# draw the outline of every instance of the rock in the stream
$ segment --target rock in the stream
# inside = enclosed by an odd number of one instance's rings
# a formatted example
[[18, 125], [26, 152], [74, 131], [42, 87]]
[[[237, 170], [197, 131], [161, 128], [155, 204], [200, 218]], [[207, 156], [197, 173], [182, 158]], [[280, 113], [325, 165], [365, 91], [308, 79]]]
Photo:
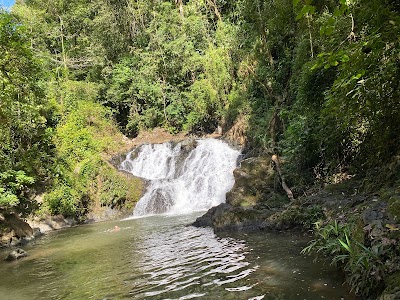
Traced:
[[9, 253], [7, 257], [6, 256], [5, 261], [13, 261], [27, 256], [27, 252], [22, 249], [18, 248]]
[[33, 228], [33, 233], [39, 235], [46, 232], [59, 229], [73, 226], [77, 224], [77, 222], [74, 218], [70, 217], [64, 217], [61, 215], [58, 215], [54, 216], [47, 216], [44, 218], [34, 218], [27, 221], [29, 225]]
[[223, 213], [232, 209], [232, 206], [228, 204], [224, 203], [221, 204], [208, 210], [207, 213], [197, 218], [193, 225], [197, 227], [212, 227], [214, 222], [215, 218], [223, 214]]
[[204, 215], [196, 219], [196, 221], [192, 224], [197, 227], [212, 227], [216, 231], [238, 231], [242, 230], [247, 231], [252, 231], [262, 229], [265, 219], [269, 217], [273, 213], [269, 211], [263, 211], [257, 210], [250, 208], [234, 207], [225, 203], [221, 204], [212, 208]]
[[283, 202], [275, 189], [275, 174], [272, 162], [270, 157], [265, 156], [263, 157], [255, 157], [241, 161], [241, 166], [234, 171], [235, 183], [231, 191], [227, 193], [226, 202], [210, 209], [207, 213], [196, 220], [193, 225], [199, 227], [213, 227], [215, 231], [241, 231], [239, 230], [251, 231], [263, 229], [270, 224], [267, 220], [273, 213], [274, 209], [283, 205], [287, 201], [286, 197]]

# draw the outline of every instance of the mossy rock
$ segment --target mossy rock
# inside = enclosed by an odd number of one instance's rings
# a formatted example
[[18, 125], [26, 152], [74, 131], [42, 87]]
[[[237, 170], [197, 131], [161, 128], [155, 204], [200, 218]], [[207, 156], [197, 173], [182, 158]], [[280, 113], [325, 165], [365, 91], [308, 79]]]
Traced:
[[234, 171], [235, 183], [231, 191], [226, 195], [227, 203], [236, 207], [251, 207], [256, 205], [269, 199], [272, 195], [276, 194], [277, 178], [273, 167], [273, 163], [270, 157], [266, 156], [256, 157], [245, 160], [241, 162], [241, 166]]
[[19, 245], [21, 243], [25, 240], [29, 240], [33, 237], [34, 233], [33, 229], [29, 225], [29, 224], [20, 218], [17, 213], [0, 210], [0, 248], [8, 246], [14, 241], [16, 241], [15, 245]]
[[228, 204], [224, 203], [212, 208], [204, 215], [200, 217], [195, 221], [193, 225], [197, 227], [213, 227], [215, 231], [242, 231], [240, 230], [251, 231], [258, 230], [262, 229], [262, 225], [264, 224], [264, 220], [270, 216], [272, 212], [265, 210], [257, 210], [250, 208], [248, 209], [240, 207], [234, 207]]
[[324, 212], [322, 207], [318, 205], [314, 205], [306, 207], [304, 207], [297, 205], [292, 205], [285, 210], [277, 213], [271, 216], [267, 221], [267, 227], [274, 228], [280, 230], [285, 230], [295, 228], [304, 228], [311, 229], [315, 223], [320, 220], [325, 218]]

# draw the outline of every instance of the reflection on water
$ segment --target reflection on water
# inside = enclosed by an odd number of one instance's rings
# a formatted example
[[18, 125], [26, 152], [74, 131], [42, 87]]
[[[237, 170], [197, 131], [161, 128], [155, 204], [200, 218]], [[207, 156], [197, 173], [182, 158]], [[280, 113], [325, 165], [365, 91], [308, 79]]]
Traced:
[[[354, 299], [342, 285], [342, 279], [331, 267], [314, 264], [311, 258], [300, 257], [299, 252], [307, 241], [304, 237], [285, 234], [252, 233], [248, 234], [240, 233], [228, 236], [216, 236], [211, 229], [188, 226], [197, 216], [169, 217], [163, 216], [113, 222], [101, 223], [53, 232], [39, 240], [36, 245], [27, 247], [28, 257], [12, 263], [0, 262], [0, 299], [183, 299]], [[120, 230], [112, 231], [115, 225], [119, 226]], [[0, 259], [7, 254], [3, 252]]]

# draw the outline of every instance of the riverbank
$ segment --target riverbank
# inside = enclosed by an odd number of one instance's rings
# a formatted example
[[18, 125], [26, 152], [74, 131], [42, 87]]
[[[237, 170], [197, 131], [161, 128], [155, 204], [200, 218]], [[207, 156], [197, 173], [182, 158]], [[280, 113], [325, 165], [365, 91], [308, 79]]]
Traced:
[[330, 257], [333, 263], [346, 272], [347, 276], [346, 280], [352, 287], [354, 292], [365, 299], [400, 299], [400, 250], [399, 245], [400, 231], [398, 203], [399, 204], [399, 188], [395, 185], [376, 188], [370, 180], [349, 176], [338, 184], [323, 185], [307, 190], [305, 194], [290, 201], [279, 187], [279, 175], [275, 173], [273, 161], [267, 156], [250, 158], [241, 162], [241, 167], [235, 170], [235, 186], [227, 195], [227, 203], [211, 209], [193, 224], [201, 227], [212, 226], [216, 232], [249, 231], [259, 230], [270, 231], [285, 231], [296, 229], [314, 232], [315, 237], [303, 253]]

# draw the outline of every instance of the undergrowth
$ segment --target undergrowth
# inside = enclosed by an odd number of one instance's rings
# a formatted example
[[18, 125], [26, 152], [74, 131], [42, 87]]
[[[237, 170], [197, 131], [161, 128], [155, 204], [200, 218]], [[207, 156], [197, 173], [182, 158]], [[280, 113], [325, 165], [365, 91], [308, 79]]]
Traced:
[[383, 231], [391, 231], [389, 226], [379, 234], [376, 234], [379, 225], [375, 230], [375, 234], [371, 232], [375, 229], [371, 225], [359, 229], [355, 224], [340, 223], [335, 220], [327, 223], [316, 222], [314, 228], [315, 236], [313, 240], [309, 242], [308, 246], [302, 250], [303, 254], [314, 252], [325, 257], [331, 258], [331, 263], [338, 266], [342, 267], [347, 274], [346, 281], [355, 293], [355, 294], [365, 298], [379, 295], [385, 287], [384, 281], [387, 276], [399, 270], [399, 266], [397, 260], [399, 254], [398, 240], [386, 236]]

